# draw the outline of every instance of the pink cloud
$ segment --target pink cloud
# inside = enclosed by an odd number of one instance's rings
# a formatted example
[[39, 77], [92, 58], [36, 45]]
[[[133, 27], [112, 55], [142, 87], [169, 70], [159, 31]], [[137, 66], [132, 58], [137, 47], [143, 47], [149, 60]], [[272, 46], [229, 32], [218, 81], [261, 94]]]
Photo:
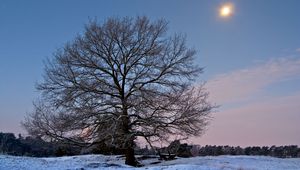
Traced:
[[213, 115], [213, 119], [206, 134], [203, 137], [190, 140], [194, 143], [203, 145], [207, 144], [214, 145], [239, 145], [243, 146], [264, 145], [277, 145], [296, 144], [300, 145], [300, 130], [299, 126], [300, 116], [300, 87], [294, 95], [268, 96], [262, 95], [265, 91], [274, 84], [279, 82], [288, 80], [299, 81], [300, 69], [300, 58], [288, 58], [272, 59], [266, 62], [261, 62], [255, 66], [244, 69], [237, 70], [216, 76], [207, 82], [206, 86], [210, 93], [211, 100], [221, 105], [218, 112]]
[[222, 105], [223, 104], [233, 103], [247, 100], [252, 96], [262, 91], [263, 89], [272, 84], [278, 82], [291, 79], [299, 78], [300, 72], [300, 58], [281, 58], [277, 59], [273, 59], [266, 62], [246, 69], [242, 69], [234, 71], [229, 73], [221, 74], [216, 76], [212, 79], [208, 81], [206, 86], [210, 93], [211, 99], [217, 103]]
[[202, 138], [193, 139], [193, 142], [203, 145], [208, 144], [215, 145], [239, 145], [243, 146], [264, 145], [282, 145], [295, 144], [300, 145], [300, 130], [299, 126], [300, 116], [300, 107], [299, 103], [300, 99], [300, 90], [296, 95], [274, 98], [268, 100], [260, 101], [236, 108], [221, 111], [215, 114], [215, 118], [213, 121], [206, 134]]

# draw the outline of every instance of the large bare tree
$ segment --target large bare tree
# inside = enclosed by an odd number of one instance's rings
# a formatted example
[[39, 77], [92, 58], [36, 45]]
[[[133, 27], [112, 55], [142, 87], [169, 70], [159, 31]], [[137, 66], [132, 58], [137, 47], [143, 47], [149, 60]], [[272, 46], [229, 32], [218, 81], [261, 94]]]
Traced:
[[209, 114], [214, 107], [207, 100], [208, 94], [199, 84], [196, 88], [192, 83], [203, 70], [194, 63], [195, 50], [186, 47], [185, 37], [177, 34], [171, 36], [167, 35], [167, 23], [164, 19], [152, 22], [146, 17], [137, 17], [135, 18], [111, 18], [102, 24], [92, 20], [86, 27], [84, 34], [80, 35], [55, 53], [54, 57], [46, 62], [44, 81], [36, 87], [42, 92], [42, 100], [35, 105], [35, 110], [25, 118], [23, 124], [30, 134], [72, 142], [79, 145], [91, 144], [103, 141], [125, 150], [126, 164], [137, 166], [137, 162], [134, 155], [134, 142], [139, 137], [143, 138], [150, 143], [154, 141], [167, 139], [171, 135], [184, 137], [201, 135], [207, 123]]

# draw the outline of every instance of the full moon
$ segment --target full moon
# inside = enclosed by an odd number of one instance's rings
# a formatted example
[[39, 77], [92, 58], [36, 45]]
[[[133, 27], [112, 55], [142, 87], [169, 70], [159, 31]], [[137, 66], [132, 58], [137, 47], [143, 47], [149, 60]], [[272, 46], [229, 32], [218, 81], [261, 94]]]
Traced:
[[233, 5], [229, 4], [225, 4], [227, 5], [222, 5], [219, 11], [219, 15], [222, 17], [228, 17], [232, 15], [233, 11]]

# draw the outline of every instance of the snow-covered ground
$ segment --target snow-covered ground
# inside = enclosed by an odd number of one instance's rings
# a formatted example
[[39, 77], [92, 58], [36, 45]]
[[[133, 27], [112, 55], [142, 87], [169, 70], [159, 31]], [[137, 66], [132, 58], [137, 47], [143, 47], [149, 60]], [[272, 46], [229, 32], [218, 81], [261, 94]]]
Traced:
[[198, 169], [203, 170], [300, 170], [300, 158], [281, 159], [277, 158], [257, 156], [227, 156], [205, 157], [181, 158], [171, 161], [161, 161], [159, 164], [156, 158], [141, 160], [141, 162], [146, 165], [141, 168], [133, 168], [124, 164], [124, 158], [120, 156], [86, 155], [80, 156], [63, 157], [55, 158], [42, 158], [20, 157], [0, 155], [0, 170], [71, 170], [85, 170], [108, 169], [114, 170], [115, 169], [120, 169], [127, 170], [125, 169], [158, 170], [171, 170], [175, 169], [190, 170], [194, 170]]

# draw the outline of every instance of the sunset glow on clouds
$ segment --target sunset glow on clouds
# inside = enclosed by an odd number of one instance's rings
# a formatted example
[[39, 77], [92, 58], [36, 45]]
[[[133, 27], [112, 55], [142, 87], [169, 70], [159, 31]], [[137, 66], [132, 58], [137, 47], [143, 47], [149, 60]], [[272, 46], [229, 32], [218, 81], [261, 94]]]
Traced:
[[259, 64], [249, 68], [238, 70], [228, 73], [217, 75], [213, 79], [209, 80], [207, 84], [207, 88], [209, 89], [212, 100], [217, 103], [224, 104], [244, 101], [250, 98], [254, 95], [260, 93], [267, 87], [275, 83], [296, 79], [299, 79], [300, 71], [300, 56], [296, 57], [290, 57], [284, 58], [272, 59], [264, 63]]
[[213, 121], [206, 134], [200, 139], [195, 140], [200, 144], [233, 145], [269, 145], [300, 144], [300, 130], [299, 126], [300, 114], [300, 107], [299, 103], [300, 99], [300, 86], [296, 91], [283, 95], [275, 91], [267, 92], [270, 87], [282, 82], [286, 82], [290, 84], [296, 83], [300, 78], [300, 56], [295, 57], [289, 57], [273, 59], [253, 66], [246, 69], [237, 70], [232, 72], [219, 75], [208, 81], [207, 86], [210, 92], [212, 100], [221, 105], [217, 112], [214, 115]]

